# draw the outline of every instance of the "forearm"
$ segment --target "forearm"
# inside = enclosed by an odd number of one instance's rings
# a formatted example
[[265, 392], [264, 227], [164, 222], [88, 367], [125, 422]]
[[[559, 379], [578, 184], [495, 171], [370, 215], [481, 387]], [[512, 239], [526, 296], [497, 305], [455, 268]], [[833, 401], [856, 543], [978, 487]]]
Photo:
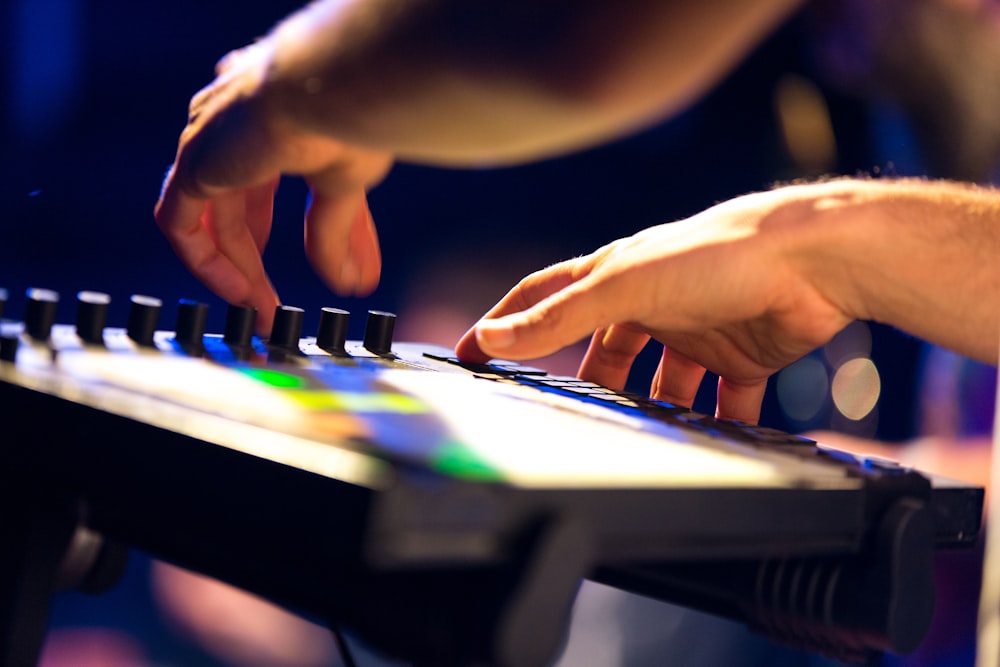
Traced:
[[790, 189], [789, 212], [821, 218], [820, 224], [803, 226], [788, 248], [798, 255], [803, 274], [829, 299], [855, 318], [884, 322], [926, 340], [996, 365], [1000, 339], [1000, 191], [955, 183], [914, 180], [890, 181], [861, 181], [845, 180]]
[[627, 132], [678, 110], [714, 83], [798, 4], [796, 0], [708, 0], [698, 3], [660, 0], [520, 2], [516, 0], [469, 3], [458, 0], [386, 0], [342, 2], [322, 1], [291, 17], [270, 36], [272, 55], [265, 83], [257, 93], [268, 112], [286, 122], [357, 144], [390, 151], [407, 160], [452, 164], [524, 161], [578, 148]]

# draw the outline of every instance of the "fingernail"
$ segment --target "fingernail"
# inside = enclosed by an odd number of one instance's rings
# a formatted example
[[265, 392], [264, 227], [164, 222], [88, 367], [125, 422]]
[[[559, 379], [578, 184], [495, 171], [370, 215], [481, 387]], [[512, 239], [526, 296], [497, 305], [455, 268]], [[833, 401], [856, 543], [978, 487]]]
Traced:
[[493, 350], [504, 349], [511, 347], [516, 341], [516, 335], [513, 327], [508, 323], [496, 320], [485, 320], [476, 325], [476, 336], [480, 344]]
[[345, 260], [340, 269], [339, 279], [338, 283], [342, 291], [349, 293], [353, 293], [357, 291], [358, 286], [360, 282], [360, 272], [357, 266], [351, 258]]

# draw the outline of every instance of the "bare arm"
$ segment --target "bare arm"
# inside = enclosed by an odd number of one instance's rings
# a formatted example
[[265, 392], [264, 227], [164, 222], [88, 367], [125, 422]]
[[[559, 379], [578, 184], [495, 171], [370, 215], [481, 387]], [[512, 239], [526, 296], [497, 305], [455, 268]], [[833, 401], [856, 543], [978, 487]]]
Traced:
[[449, 0], [378, 0], [366, 2], [318, 3], [280, 27], [274, 35], [274, 57], [261, 96], [270, 99], [283, 117], [353, 143], [385, 149], [405, 159], [435, 162], [523, 161], [592, 144], [669, 115], [699, 96], [733, 66], [797, 4], [797, 0], [621, 0], [485, 1], [473, 3]]
[[[886, 323], [923, 339], [982, 361], [996, 365], [1000, 338], [1000, 190], [961, 183], [911, 179], [894, 182], [846, 182], [848, 191], [817, 200], [814, 207], [830, 216], [831, 244], [812, 248], [810, 280], [842, 301], [853, 317]], [[838, 188], [836, 181], [827, 187]]]

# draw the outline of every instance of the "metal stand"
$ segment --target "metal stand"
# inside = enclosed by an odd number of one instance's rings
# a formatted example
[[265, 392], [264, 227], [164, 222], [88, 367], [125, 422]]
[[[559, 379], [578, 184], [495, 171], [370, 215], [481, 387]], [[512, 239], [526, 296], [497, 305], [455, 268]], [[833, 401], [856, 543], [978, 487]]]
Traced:
[[39, 661], [48, 622], [51, 598], [55, 591], [74, 588], [93, 593], [107, 590], [119, 580], [124, 570], [127, 552], [124, 548], [105, 540], [82, 525], [80, 504], [57, 493], [45, 493], [42, 486], [6, 479], [0, 482], [0, 667], [32, 667]]
[[351, 600], [352, 630], [361, 638], [385, 653], [419, 667], [545, 667], [553, 663], [562, 647], [568, 631], [570, 612], [580, 584], [592, 565], [588, 534], [576, 522], [553, 519], [540, 522], [514, 543], [509, 561], [499, 566], [429, 570], [371, 571], [343, 593]]

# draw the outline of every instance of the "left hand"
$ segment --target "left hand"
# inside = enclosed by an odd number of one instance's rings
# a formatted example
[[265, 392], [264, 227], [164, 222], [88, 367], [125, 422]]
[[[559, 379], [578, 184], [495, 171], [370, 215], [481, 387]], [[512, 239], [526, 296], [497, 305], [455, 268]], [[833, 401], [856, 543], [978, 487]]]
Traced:
[[367, 203], [366, 190], [385, 176], [392, 161], [387, 153], [350, 145], [287, 121], [260, 93], [273, 47], [267, 39], [224, 57], [217, 69], [217, 79], [192, 98], [188, 123], [180, 138], [175, 162], [169, 172], [155, 210], [155, 220], [181, 259], [198, 278], [225, 300], [258, 308], [257, 330], [267, 334], [279, 299], [260, 259], [272, 225], [273, 199], [281, 174], [303, 175], [310, 187], [311, 199], [305, 218], [305, 243], [308, 256], [319, 274], [341, 294], [367, 294], [378, 284], [381, 260], [375, 227]]

